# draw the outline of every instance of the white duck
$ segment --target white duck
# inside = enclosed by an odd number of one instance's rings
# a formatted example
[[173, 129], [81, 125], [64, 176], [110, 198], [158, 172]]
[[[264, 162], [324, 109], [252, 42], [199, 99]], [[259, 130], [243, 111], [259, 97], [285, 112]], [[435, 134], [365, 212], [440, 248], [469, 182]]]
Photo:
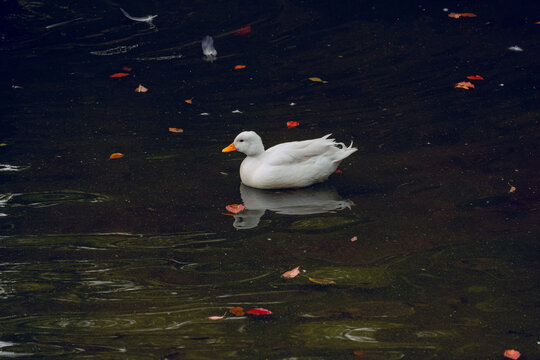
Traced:
[[252, 131], [244, 131], [237, 136], [232, 144], [222, 150], [222, 152], [238, 151], [247, 155], [240, 167], [240, 175], [242, 183], [248, 186], [261, 189], [297, 188], [309, 186], [316, 183], [325, 181], [337, 168], [343, 159], [355, 152], [357, 148], [352, 147], [352, 143], [348, 147], [342, 143], [336, 143], [334, 139], [329, 139], [330, 134], [317, 139], [282, 143], [265, 150], [260, 136]]

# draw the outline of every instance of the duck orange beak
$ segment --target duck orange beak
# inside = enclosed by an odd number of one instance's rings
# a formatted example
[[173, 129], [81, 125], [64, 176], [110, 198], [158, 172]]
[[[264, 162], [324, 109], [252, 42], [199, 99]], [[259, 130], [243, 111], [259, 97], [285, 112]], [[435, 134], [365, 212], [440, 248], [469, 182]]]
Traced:
[[234, 147], [234, 143], [231, 143], [231, 144], [223, 149], [222, 148], [222, 152], [228, 152], [235, 151], [237, 150], [235, 146]]

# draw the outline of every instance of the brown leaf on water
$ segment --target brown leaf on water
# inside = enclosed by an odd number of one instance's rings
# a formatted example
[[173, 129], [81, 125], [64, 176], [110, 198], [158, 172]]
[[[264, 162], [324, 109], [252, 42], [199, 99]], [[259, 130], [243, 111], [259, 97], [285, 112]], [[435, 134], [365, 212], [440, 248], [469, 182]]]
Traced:
[[281, 277], [288, 278], [293, 278], [297, 276], [300, 272], [299, 270], [300, 266], [299, 266], [295, 268], [282, 274]]
[[124, 157], [124, 154], [120, 153], [114, 153], [110, 155], [109, 159], [116, 159]]
[[135, 92], [143, 93], [148, 91], [148, 89], [142, 85], [140, 83], [139, 85], [135, 90]]
[[229, 312], [235, 316], [240, 317], [245, 315], [245, 310], [241, 307], [231, 307], [229, 310]]
[[175, 128], [171, 127], [170, 129], [169, 127], [169, 131], [175, 133], [183, 133], [184, 131], [183, 129], [179, 128]]
[[132, 68], [127, 66], [123, 66], [122, 69], [123, 71], [127, 72], [131, 72]]
[[191, 104], [192, 104], [193, 100], [193, 98], [184, 100], [186, 103]]
[[514, 193], [516, 191], [516, 187], [515, 187], [511, 185], [510, 184], [510, 188], [508, 192], [509, 193]]
[[317, 284], [324, 285], [336, 284], [333, 280], [325, 279], [318, 279], [309, 277], [308, 280]]
[[461, 17], [477, 17], [477, 15], [473, 13], [460, 13]]
[[357, 236], [353, 236], [350, 240], [352, 242], [354, 242], [358, 240], [358, 237]]

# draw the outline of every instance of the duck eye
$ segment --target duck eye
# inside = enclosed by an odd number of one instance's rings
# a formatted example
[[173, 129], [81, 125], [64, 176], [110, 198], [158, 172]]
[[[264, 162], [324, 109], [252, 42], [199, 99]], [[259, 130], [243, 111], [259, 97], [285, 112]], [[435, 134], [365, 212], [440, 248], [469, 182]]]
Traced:
[[239, 142], [243, 142], [245, 140], [241, 139], [240, 138]]

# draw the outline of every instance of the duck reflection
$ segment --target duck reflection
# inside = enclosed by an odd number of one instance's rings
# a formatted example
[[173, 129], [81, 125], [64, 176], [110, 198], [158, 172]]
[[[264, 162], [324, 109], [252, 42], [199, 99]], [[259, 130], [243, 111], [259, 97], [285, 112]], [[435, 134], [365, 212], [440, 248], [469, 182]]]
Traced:
[[240, 193], [245, 209], [241, 213], [234, 216], [235, 219], [233, 225], [237, 229], [248, 229], [256, 227], [264, 213], [268, 210], [281, 214], [290, 215], [302, 215], [317, 214], [342, 210], [350, 207], [355, 204], [350, 200], [345, 200], [340, 197], [335, 188], [328, 185], [319, 185], [301, 189], [281, 190], [262, 190], [249, 187], [241, 184], [240, 189]]

